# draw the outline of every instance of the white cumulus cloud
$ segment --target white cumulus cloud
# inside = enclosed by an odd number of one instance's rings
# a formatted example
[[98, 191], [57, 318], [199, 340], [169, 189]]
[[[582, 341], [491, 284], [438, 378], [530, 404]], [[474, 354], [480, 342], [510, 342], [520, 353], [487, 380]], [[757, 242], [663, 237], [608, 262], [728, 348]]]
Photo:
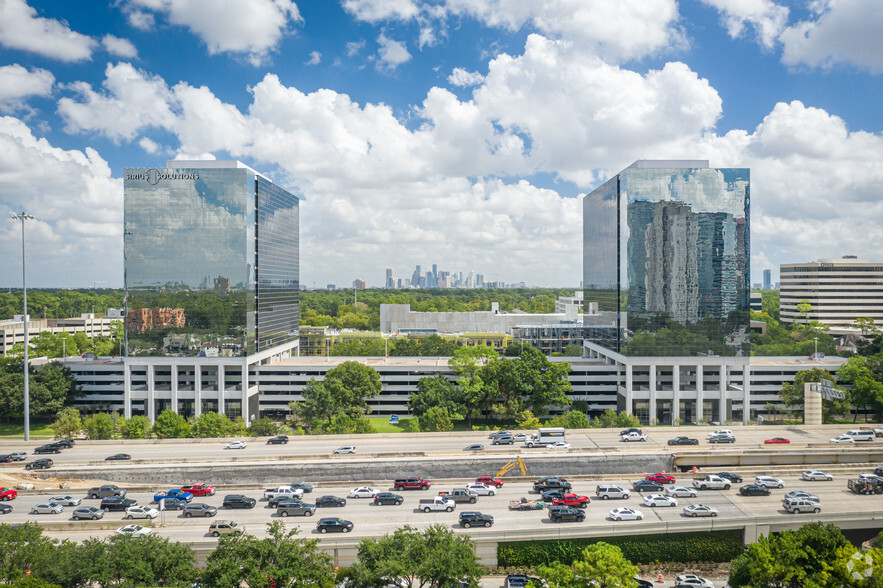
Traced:
[[321, 64], [322, 56], [321, 52], [317, 51], [312, 51], [309, 55], [308, 61], [304, 62], [308, 65], [318, 65], [320, 62]]
[[388, 38], [385, 34], [381, 33], [377, 39], [379, 47], [378, 52], [378, 64], [381, 68], [390, 69], [394, 69], [410, 60], [411, 56], [406, 47], [405, 43]]
[[114, 55], [126, 58], [133, 58], [137, 57], [137, 50], [130, 40], [118, 37], [108, 34], [102, 38], [102, 44], [108, 52]]
[[33, 96], [46, 96], [51, 94], [55, 80], [54, 75], [49, 71], [37, 68], [28, 69], [18, 64], [14, 64], [0, 67], [0, 109], [14, 109], [23, 106], [26, 98]]
[[448, 78], [450, 84], [461, 87], [474, 86], [483, 82], [484, 76], [477, 72], [471, 72], [459, 67], [458, 68], [454, 68]]
[[69, 62], [89, 60], [97, 44], [91, 37], [75, 32], [65, 22], [38, 16], [38, 12], [24, 0], [0, 0], [0, 44], [8, 48], [32, 52], [54, 59]]
[[784, 29], [788, 21], [789, 9], [770, 0], [701, 0], [706, 4], [716, 8], [721, 14], [721, 18], [731, 37], [736, 38], [740, 37], [749, 25], [753, 28], [759, 42], [768, 49], [773, 47], [779, 35]]
[[[262, 62], [268, 52], [276, 48], [284, 35], [288, 33], [291, 25], [302, 22], [302, 18], [296, 4], [290, 0], [251, 0], [247, 2], [236, 0], [125, 0], [124, 9], [128, 11], [130, 22], [146, 29], [152, 24], [143, 14], [148, 11], [165, 15], [171, 24], [186, 27], [205, 43], [210, 54], [229, 53], [246, 55], [255, 66]], [[133, 23], [133, 13], [138, 15]]]
[[345, 10], [360, 20], [374, 23], [379, 21], [394, 20], [408, 20], [417, 16], [420, 12], [420, 7], [412, 0], [343, 0], [342, 4]]

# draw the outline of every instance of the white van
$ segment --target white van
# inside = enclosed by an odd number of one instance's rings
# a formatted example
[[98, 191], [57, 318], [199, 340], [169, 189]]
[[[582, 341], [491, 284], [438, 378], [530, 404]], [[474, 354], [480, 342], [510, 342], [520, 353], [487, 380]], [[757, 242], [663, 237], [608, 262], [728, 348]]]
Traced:
[[847, 435], [857, 442], [860, 441], [873, 441], [875, 438], [875, 432], [871, 429], [860, 429], [856, 430], [851, 430], [847, 432]]

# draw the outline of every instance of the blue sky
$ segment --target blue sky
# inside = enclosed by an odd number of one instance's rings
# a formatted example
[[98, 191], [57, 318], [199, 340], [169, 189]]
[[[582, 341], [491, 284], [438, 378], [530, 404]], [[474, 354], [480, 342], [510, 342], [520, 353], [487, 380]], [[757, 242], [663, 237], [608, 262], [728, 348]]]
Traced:
[[[582, 233], [579, 196], [640, 158], [709, 159], [713, 166], [752, 168], [752, 282], [780, 264], [853, 254], [879, 261], [882, 248], [883, 86], [883, 4], [876, 0], [592, 0], [166, 0], [64, 1], [0, 0], [0, 214], [25, 210], [39, 218], [29, 225], [29, 284], [42, 287], [121, 286], [122, 173], [125, 167], [162, 167], [168, 158], [238, 158], [304, 196], [301, 219], [301, 283], [350, 285], [356, 276], [380, 286], [387, 266], [399, 277], [410, 277], [415, 264], [485, 274], [486, 279], [542, 285], [577, 285], [581, 279]], [[20, 232], [14, 222], [0, 224], [0, 286], [18, 286]]]

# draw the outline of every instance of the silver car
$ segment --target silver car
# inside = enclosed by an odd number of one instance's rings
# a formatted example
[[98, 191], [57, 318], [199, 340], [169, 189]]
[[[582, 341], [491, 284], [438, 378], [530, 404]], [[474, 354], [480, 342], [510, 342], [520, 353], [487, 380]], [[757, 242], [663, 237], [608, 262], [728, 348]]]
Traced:
[[101, 519], [105, 514], [105, 510], [91, 506], [89, 506], [76, 508], [72, 513], [72, 519], [77, 520], [87, 519], [96, 520]]
[[183, 516], [187, 518], [194, 516], [201, 516], [206, 517], [215, 516], [217, 513], [217, 507], [201, 503], [191, 503], [184, 507], [183, 512]]
[[332, 454], [356, 454], [356, 446], [345, 446], [339, 448], [332, 451]]
[[75, 497], [67, 495], [52, 497], [49, 501], [66, 506], [80, 506], [82, 499]]
[[30, 511], [30, 514], [60, 514], [65, 508], [60, 504], [49, 502], [35, 505]]
[[676, 497], [694, 497], [698, 496], [698, 491], [694, 488], [687, 488], [683, 486], [669, 486], [665, 491], [665, 495]]

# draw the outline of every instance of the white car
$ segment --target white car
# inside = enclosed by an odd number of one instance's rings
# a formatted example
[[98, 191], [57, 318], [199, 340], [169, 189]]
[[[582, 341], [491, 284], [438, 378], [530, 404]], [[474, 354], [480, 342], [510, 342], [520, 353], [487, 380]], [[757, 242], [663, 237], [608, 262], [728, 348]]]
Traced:
[[68, 495], [59, 496], [53, 497], [48, 501], [65, 506], [80, 506], [82, 499]]
[[678, 575], [675, 581], [675, 587], [707, 588], [715, 588], [714, 584], [711, 581], [693, 574]]
[[660, 494], [650, 494], [645, 497], [642, 503], [643, 505], [652, 507], [661, 506], [667, 506], [676, 507], [678, 504], [676, 498]]
[[830, 439], [828, 443], [835, 443], [840, 444], [838, 443], [854, 444], [855, 440], [851, 437], [847, 435], [840, 435], [840, 436]]
[[801, 476], [803, 480], [808, 481], [819, 481], [817, 480], [832, 481], [833, 479], [833, 475], [817, 470], [810, 470], [802, 472]]
[[225, 449], [242, 449], [246, 448], [247, 444], [246, 442], [242, 441], [234, 441], [225, 445]]
[[130, 519], [138, 518], [153, 519], [157, 517], [159, 513], [159, 511], [148, 506], [131, 506], [126, 509], [124, 519]]
[[626, 507], [621, 507], [611, 510], [609, 513], [609, 518], [614, 521], [631, 520], [643, 520], [644, 516], [642, 512]]
[[345, 446], [339, 448], [332, 451], [332, 454], [356, 454], [356, 446]]
[[516, 442], [523, 442], [528, 440], [529, 436], [529, 435], [524, 433], [520, 433], [513, 436], [513, 440]]
[[366, 486], [358, 487], [350, 491], [348, 497], [353, 498], [372, 498], [380, 491], [374, 488]]
[[858, 479], [864, 480], [868, 480], [874, 482], [880, 483], [883, 482], [883, 477], [877, 475], [872, 473], [863, 473], [858, 475]]
[[130, 524], [116, 530], [116, 534], [128, 536], [137, 538], [146, 536], [152, 534], [153, 532], [150, 528], [146, 528], [136, 524]]
[[732, 430], [724, 429], [718, 429], [718, 430], [708, 433], [707, 436], [710, 437], [721, 435], [730, 436], [734, 436]]
[[548, 444], [548, 448], [553, 449], [570, 449], [571, 447], [572, 446], [568, 443], [564, 442], [556, 442], [549, 445]]
[[784, 482], [781, 480], [773, 477], [767, 476], [755, 476], [755, 484], [767, 487], [768, 488], [784, 488]]
[[475, 482], [466, 485], [465, 489], [480, 496], [494, 496], [496, 492], [496, 488], [480, 482]]
[[688, 488], [681, 486], [670, 486], [666, 488], [665, 493], [667, 496], [680, 497], [694, 497], [698, 496], [698, 491], [694, 488]]
[[684, 507], [683, 511], [686, 516], [693, 517], [705, 516], [716, 517], [719, 511], [715, 508], [710, 506], [699, 504], [695, 504]]

